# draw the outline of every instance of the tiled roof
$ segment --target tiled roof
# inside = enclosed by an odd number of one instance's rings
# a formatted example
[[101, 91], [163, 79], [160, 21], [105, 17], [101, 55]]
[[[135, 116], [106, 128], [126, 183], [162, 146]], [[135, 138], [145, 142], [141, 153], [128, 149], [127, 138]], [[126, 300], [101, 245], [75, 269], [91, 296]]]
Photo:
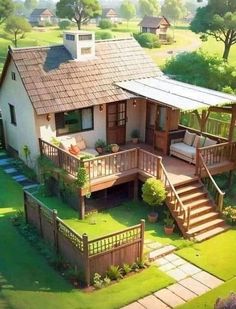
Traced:
[[30, 15], [31, 16], [39, 16], [43, 15], [48, 16], [54, 16], [54, 15], [51, 11], [46, 8], [42, 8], [44, 9], [34, 9]]
[[160, 75], [160, 71], [145, 53], [135, 40], [130, 39], [101, 41], [96, 42], [96, 59], [88, 61], [76, 61], [72, 60], [71, 56], [64, 46], [60, 46], [14, 49], [10, 52], [20, 74], [26, 90], [35, 109], [37, 114], [43, 114], [70, 110], [127, 99], [131, 96], [126, 92], [115, 85], [116, 82]]
[[158, 17], [148, 16], [144, 16], [142, 20], [139, 24], [139, 26], [143, 27], [152, 28], [159, 28], [159, 27], [162, 22], [162, 20], [165, 24], [169, 24], [169, 23], [166, 18], [162, 16]]

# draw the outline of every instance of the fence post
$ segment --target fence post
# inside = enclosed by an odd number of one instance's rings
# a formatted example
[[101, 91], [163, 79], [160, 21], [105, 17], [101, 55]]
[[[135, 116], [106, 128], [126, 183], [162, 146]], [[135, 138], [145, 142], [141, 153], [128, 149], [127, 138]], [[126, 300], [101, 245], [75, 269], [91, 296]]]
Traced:
[[23, 192], [24, 196], [24, 205], [25, 219], [27, 225], [28, 223], [28, 215], [27, 200], [27, 195], [26, 191]]
[[83, 240], [83, 256], [84, 260], [85, 274], [85, 282], [88, 287], [90, 284], [90, 270], [89, 253], [88, 240], [88, 236], [85, 232], [82, 236]]
[[41, 218], [41, 206], [42, 205], [38, 204], [38, 214], [39, 224], [40, 236], [43, 237], [42, 221]]
[[144, 240], [145, 224], [145, 220], [143, 219], [141, 219], [141, 233], [140, 237], [141, 236], [140, 251], [140, 260], [141, 260], [143, 256]]
[[161, 180], [162, 171], [161, 166], [161, 164], [160, 164], [162, 160], [162, 158], [158, 157], [157, 162], [157, 179], [160, 179]]
[[198, 147], [196, 149], [196, 161], [195, 170], [195, 174], [196, 176], [200, 176], [201, 178], [201, 175], [199, 175], [199, 167], [200, 169], [199, 164], [199, 157], [200, 151]]
[[54, 245], [57, 253], [58, 251], [58, 232], [57, 217], [57, 210], [53, 209], [52, 213], [53, 225], [54, 241]]

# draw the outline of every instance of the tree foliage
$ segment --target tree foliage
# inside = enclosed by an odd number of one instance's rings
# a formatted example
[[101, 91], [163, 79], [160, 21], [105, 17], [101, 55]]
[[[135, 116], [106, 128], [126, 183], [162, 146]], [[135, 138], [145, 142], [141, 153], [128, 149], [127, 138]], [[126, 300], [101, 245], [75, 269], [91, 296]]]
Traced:
[[174, 23], [182, 18], [186, 15], [186, 9], [182, 0], [165, 0], [163, 6], [162, 4], [161, 11], [162, 15], [166, 17], [168, 19], [174, 22]]
[[121, 5], [120, 7], [120, 11], [121, 17], [123, 17], [126, 21], [127, 19], [127, 24], [128, 22], [128, 21], [134, 17], [135, 17], [136, 13], [136, 9], [133, 3], [129, 0], [124, 0]]
[[38, 3], [37, 0], [25, 0], [24, 3], [25, 8], [28, 10], [32, 10], [36, 8]]
[[101, 15], [101, 7], [98, 1], [99, 0], [60, 0], [56, 5], [56, 15], [61, 18], [67, 18], [71, 20], [76, 22], [79, 30], [81, 29], [81, 25], [88, 22], [91, 18]]
[[146, 16], [144, 15], [151, 16], [158, 16], [160, 13], [160, 6], [158, 1], [156, 0], [139, 0], [139, 12], [142, 17]]
[[164, 68], [164, 72], [169, 75], [173, 76], [175, 79], [192, 84], [205, 87], [216, 90], [220, 91], [224, 91], [228, 93], [233, 93], [236, 89], [236, 68], [230, 65], [222, 59], [202, 52], [193, 52], [189, 53], [185, 52], [187, 53], [182, 53], [177, 56], [170, 59], [166, 64]]
[[155, 34], [149, 33], [140, 33], [138, 34], [134, 33], [133, 35], [134, 37], [142, 47], [153, 49], [151, 48], [160, 48], [161, 46], [161, 45], [158, 38]]
[[166, 191], [164, 185], [160, 180], [154, 178], [150, 178], [146, 180], [142, 187], [142, 197], [144, 201], [145, 202], [149, 205], [153, 207], [161, 205], [164, 201], [166, 197]]
[[99, 28], [104, 29], [108, 29], [112, 28], [113, 25], [110, 19], [101, 19], [99, 22]]
[[209, 0], [208, 5], [204, 7], [198, 9], [195, 17], [191, 24], [191, 30], [197, 33], [201, 33], [205, 35], [201, 38], [207, 39], [207, 36], [213, 36], [217, 41], [221, 41], [224, 45], [224, 50], [223, 57], [226, 61], [228, 58], [231, 46], [236, 43], [236, 0]]
[[28, 22], [27, 20], [22, 17], [16, 16], [10, 16], [6, 21], [5, 27], [5, 31], [10, 34], [13, 35], [13, 42], [15, 46], [16, 48], [17, 46], [18, 40], [24, 37], [25, 33], [31, 31], [31, 26]]
[[14, 5], [12, 1], [13, 0], [0, 0], [0, 24], [2, 23], [13, 13], [14, 9]]

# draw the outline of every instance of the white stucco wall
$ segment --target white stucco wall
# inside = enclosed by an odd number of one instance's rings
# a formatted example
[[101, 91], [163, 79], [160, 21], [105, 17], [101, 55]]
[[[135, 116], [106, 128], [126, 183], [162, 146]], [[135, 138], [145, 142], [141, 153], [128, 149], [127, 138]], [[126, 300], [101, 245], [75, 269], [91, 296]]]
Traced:
[[126, 124], [126, 141], [130, 141], [131, 139], [131, 134], [134, 129], [138, 129], [140, 132], [140, 139], [141, 141], [145, 141], [145, 136], [146, 116], [146, 103], [145, 99], [136, 99], [136, 107], [133, 106], [133, 100], [129, 100], [127, 104], [127, 116], [128, 120]]
[[[12, 61], [11, 61], [9, 65], [8, 70], [0, 91], [0, 107], [2, 111], [2, 115], [4, 123], [4, 128], [6, 140], [7, 145], [11, 146], [13, 148], [18, 151], [19, 157], [25, 160], [23, 149], [24, 145], [28, 146], [31, 152], [31, 160], [27, 160], [29, 165], [34, 166], [37, 157], [39, 153], [38, 141], [37, 138], [35, 124], [35, 113], [31, 103], [25, 90], [24, 86], [18, 73], [17, 69]], [[16, 119], [17, 125], [11, 124], [9, 104], [13, 105], [15, 108]], [[12, 80], [11, 76], [11, 72], [14, 72], [16, 75], [16, 80]]]

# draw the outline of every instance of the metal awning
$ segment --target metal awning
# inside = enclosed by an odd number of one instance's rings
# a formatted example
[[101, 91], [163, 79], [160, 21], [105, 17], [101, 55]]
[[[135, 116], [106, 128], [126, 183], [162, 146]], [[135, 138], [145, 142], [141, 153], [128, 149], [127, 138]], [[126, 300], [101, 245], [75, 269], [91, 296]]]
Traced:
[[171, 79], [164, 75], [160, 77], [145, 78], [127, 81], [116, 83], [119, 87], [127, 91], [132, 93], [146, 98], [152, 100], [156, 101], [168, 106], [176, 109], [180, 109], [184, 111], [205, 108], [212, 106], [218, 106], [232, 103], [236, 103], [236, 96], [213, 90], [188, 84]]

